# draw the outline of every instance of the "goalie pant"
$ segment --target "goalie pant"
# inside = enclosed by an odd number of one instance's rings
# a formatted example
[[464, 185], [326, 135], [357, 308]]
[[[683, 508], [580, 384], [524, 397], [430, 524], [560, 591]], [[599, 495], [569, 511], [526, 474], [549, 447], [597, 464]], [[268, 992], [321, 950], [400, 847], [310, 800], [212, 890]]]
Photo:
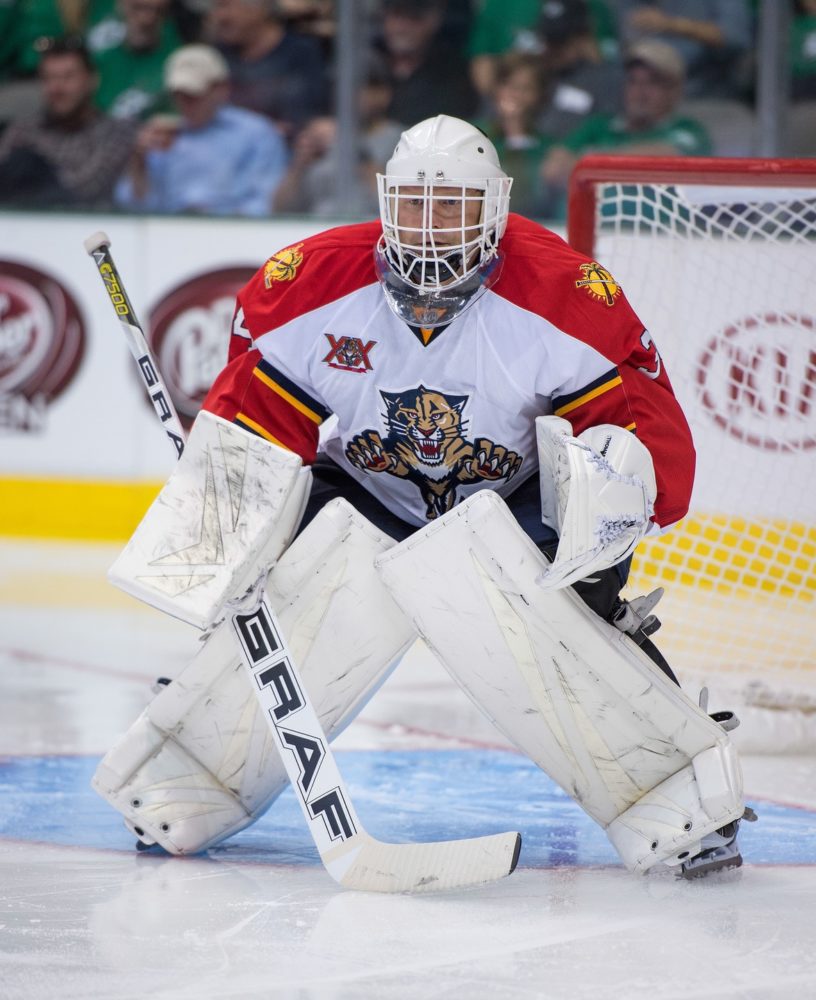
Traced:
[[[625, 607], [619, 595], [628, 578], [633, 548], [651, 528], [649, 516], [656, 488], [652, 458], [636, 437], [615, 425], [600, 425], [573, 438], [571, 424], [559, 417], [541, 417], [536, 420], [540, 477], [531, 477], [505, 499], [510, 512], [548, 560], [547, 586], [566, 586], [564, 577], [569, 575], [572, 587], [592, 611], [606, 621], [614, 621]], [[302, 523], [307, 525], [326, 503], [341, 496], [390, 537], [402, 541], [418, 529], [397, 516], [327, 456], [320, 456], [312, 466], [313, 480]], [[630, 626], [629, 634], [637, 634], [638, 645], [675, 685], [679, 683], [666, 659], [642, 631]], [[594, 525], [616, 520], [629, 526], [618, 536], [599, 546]], [[542, 502], [554, 493], [563, 497], [562, 509], [549, 511], [547, 520], [560, 525], [562, 539], [542, 518]], [[555, 489], [545, 489], [539, 478], [555, 484]], [[602, 463], [592, 445], [603, 451], [605, 458]], [[583, 513], [582, 523], [576, 524], [575, 510]], [[609, 498], [609, 486], [616, 492]]]

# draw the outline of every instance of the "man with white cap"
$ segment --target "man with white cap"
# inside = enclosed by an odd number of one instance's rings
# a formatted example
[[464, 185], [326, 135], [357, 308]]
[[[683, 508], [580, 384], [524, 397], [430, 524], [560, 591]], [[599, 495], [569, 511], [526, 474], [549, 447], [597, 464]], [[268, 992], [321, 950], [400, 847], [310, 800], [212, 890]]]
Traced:
[[165, 84], [180, 114], [153, 116], [140, 132], [128, 171], [117, 186], [116, 201], [122, 207], [153, 212], [261, 216], [268, 215], [272, 197], [286, 169], [287, 152], [284, 140], [273, 124], [260, 114], [228, 105], [229, 73], [225, 60], [215, 49], [202, 44], [185, 45], [170, 56], [165, 66]]
[[686, 82], [686, 95], [689, 99], [708, 98], [730, 98], [745, 99], [747, 82], [746, 68], [750, 61], [753, 39], [752, 22], [756, 5], [744, 0], [616, 0], [617, 16], [621, 39], [625, 48], [640, 41], [658, 41], [670, 45], [684, 63]]

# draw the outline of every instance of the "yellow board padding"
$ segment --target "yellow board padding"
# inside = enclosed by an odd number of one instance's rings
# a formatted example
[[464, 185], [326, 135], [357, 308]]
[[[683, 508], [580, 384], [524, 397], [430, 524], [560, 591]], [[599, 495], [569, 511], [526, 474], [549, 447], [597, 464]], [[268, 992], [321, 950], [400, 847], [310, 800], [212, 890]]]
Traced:
[[137, 614], [150, 611], [147, 605], [142, 604], [129, 595], [119, 590], [106, 580], [105, 569], [101, 568], [96, 575], [86, 572], [80, 574], [65, 572], [17, 572], [0, 575], [0, 606], [10, 605], [116, 609]]
[[118, 482], [16, 478], [0, 480], [0, 535], [9, 537], [101, 541], [123, 541], [129, 538], [163, 485], [159, 482]]
[[641, 543], [635, 556], [630, 583], [636, 586], [659, 583], [676, 583], [698, 589], [733, 595], [763, 593], [813, 602], [816, 598], [816, 525], [776, 520], [750, 520], [740, 517], [695, 514], [689, 516], [667, 534]]
[[[634, 587], [670, 583], [736, 596], [758, 592], [809, 601], [816, 601], [816, 526], [802, 523], [695, 514], [689, 516], [666, 535], [641, 543], [635, 556], [629, 585]], [[97, 541], [127, 541], [159, 491], [161, 482], [120, 482], [0, 478], [0, 534], [8, 537]]]

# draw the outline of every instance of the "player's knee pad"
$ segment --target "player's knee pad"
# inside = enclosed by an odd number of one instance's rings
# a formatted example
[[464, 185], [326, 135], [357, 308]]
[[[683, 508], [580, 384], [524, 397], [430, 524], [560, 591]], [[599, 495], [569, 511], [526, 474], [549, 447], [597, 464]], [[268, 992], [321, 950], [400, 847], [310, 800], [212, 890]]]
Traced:
[[[237, 652], [229, 623], [222, 623], [206, 638], [197, 656], [151, 703], [128, 732], [103, 759], [94, 778], [94, 787], [124, 815], [127, 825], [146, 843], [157, 842], [174, 854], [200, 852], [250, 824], [264, 812], [288, 781], [267, 721], [262, 717]], [[355, 716], [416, 636], [407, 619], [401, 614], [374, 571], [373, 558], [394, 543], [343, 501], [328, 503], [279, 560], [268, 579], [267, 590], [327, 735], [334, 736]]]
[[456, 681], [515, 745], [540, 766], [606, 830], [627, 866], [641, 872], [660, 860], [675, 863], [707, 833], [742, 815], [741, 777], [728, 734], [670, 682], [628, 636], [594, 614], [572, 590], [543, 590], [537, 583], [545, 560], [496, 493], [481, 490], [447, 514], [376, 559], [386, 585]]

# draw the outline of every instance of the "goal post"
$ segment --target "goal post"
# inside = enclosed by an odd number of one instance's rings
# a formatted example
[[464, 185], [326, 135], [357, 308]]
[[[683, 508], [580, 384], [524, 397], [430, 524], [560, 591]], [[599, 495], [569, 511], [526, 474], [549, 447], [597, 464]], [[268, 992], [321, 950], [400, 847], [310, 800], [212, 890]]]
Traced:
[[568, 242], [609, 269], [656, 342], [693, 432], [698, 464], [690, 514], [669, 533], [640, 545], [634, 561], [628, 594], [664, 585], [659, 643], [685, 684], [706, 683], [715, 697], [763, 714], [764, 749], [805, 749], [816, 745], [816, 160], [590, 156], [579, 161], [571, 181], [568, 215]]

